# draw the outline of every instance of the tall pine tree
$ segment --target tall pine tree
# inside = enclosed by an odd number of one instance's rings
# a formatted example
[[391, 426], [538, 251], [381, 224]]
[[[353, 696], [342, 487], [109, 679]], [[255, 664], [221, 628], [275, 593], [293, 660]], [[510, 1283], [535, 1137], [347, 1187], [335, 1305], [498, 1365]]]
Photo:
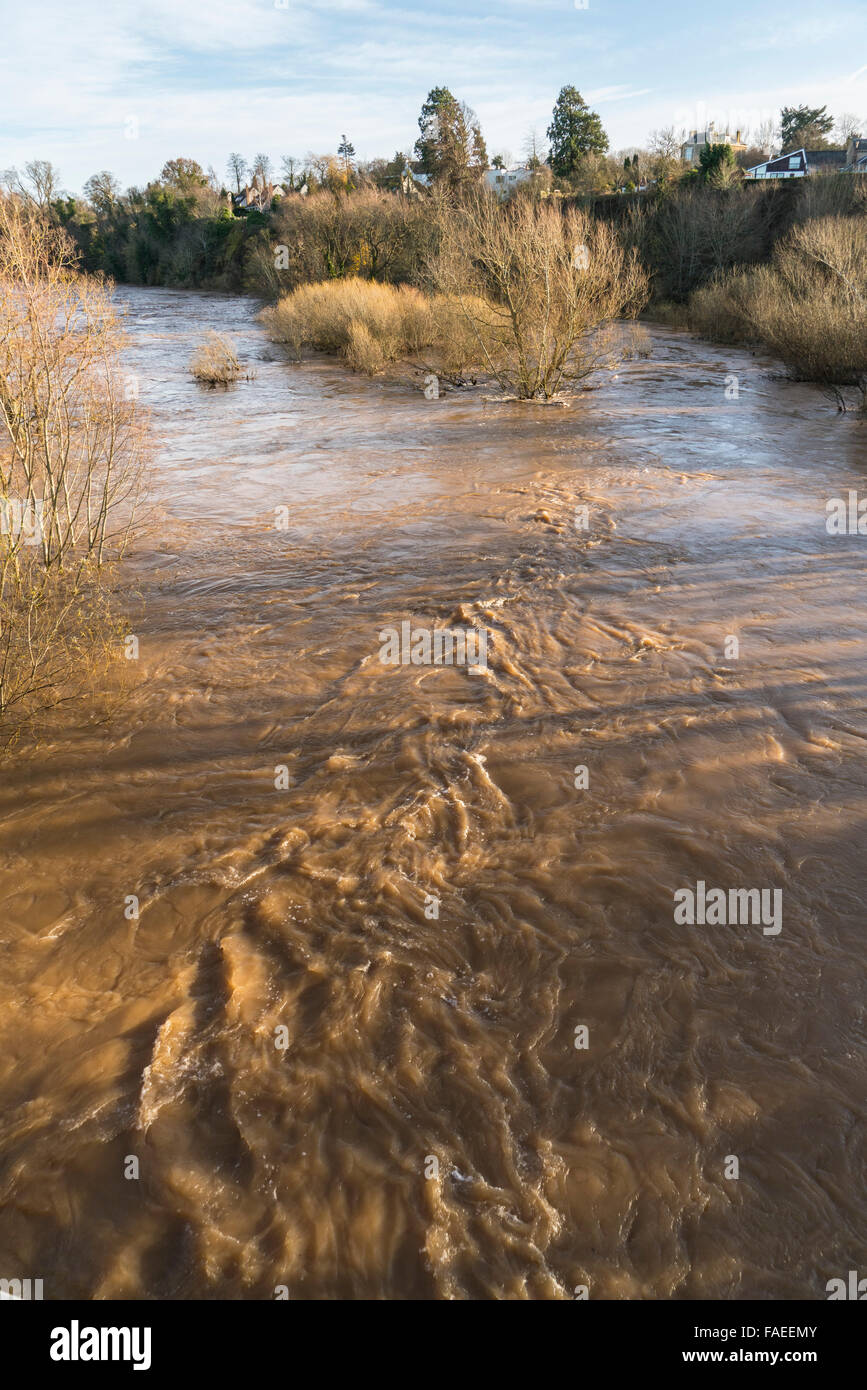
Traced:
[[565, 86], [561, 90], [553, 111], [552, 121], [546, 133], [550, 143], [549, 164], [557, 177], [570, 177], [577, 171], [583, 159], [590, 154], [603, 154], [608, 148], [608, 140], [598, 114], [590, 110], [577, 89], [571, 86]]

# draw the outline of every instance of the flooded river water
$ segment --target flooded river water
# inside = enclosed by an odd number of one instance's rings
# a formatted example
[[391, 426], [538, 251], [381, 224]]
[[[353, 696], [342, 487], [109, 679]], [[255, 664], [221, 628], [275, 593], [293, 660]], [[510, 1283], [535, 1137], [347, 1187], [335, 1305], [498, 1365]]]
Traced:
[[[824, 1299], [826, 1281], [865, 1267], [863, 885], [867, 771], [867, 537], [828, 535], [826, 501], [867, 490], [867, 428], [749, 354], [652, 328], [652, 357], [630, 362], [564, 407], [493, 403], [478, 389], [426, 400], [421, 390], [353, 376], [332, 362], [289, 363], [267, 341], [248, 299], [127, 288], [130, 360], [156, 439], [149, 530], [126, 565], [139, 652], [130, 699], [108, 727], [84, 723], [3, 764], [0, 807], [0, 1276], [43, 1277], [46, 1298], [273, 1298], [498, 1298], [711, 1298]], [[489, 633], [487, 669], [382, 664], [380, 632], [408, 621], [421, 628], [482, 627]], [[781, 891], [782, 924], [677, 922], [673, 895], [696, 886]], [[231, 333], [257, 376], [226, 392], [199, 389], [185, 371], [193, 348], [210, 327]]]

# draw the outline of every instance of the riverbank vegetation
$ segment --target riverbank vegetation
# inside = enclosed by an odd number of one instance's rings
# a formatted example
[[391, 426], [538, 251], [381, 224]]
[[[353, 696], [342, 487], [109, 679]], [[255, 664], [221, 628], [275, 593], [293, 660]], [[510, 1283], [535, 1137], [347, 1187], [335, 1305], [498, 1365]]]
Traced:
[[121, 369], [122, 326], [112, 302], [110, 284], [79, 273], [74, 247], [65, 233], [9, 199], [0, 199], [0, 745], [55, 707], [76, 702], [105, 679], [108, 668], [123, 655], [123, 619], [114, 607], [112, 569], [128, 545], [140, 491], [146, 450], [145, 427], [129, 377]]
[[[831, 391], [863, 382], [859, 280], [808, 249], [820, 236], [840, 249], [854, 226], [867, 222], [867, 175], [854, 172], [765, 181], [744, 179], [744, 169], [776, 150], [855, 151], [859, 122], [845, 115], [836, 124], [823, 108], [789, 107], [735, 144], [705, 140], [694, 163], [684, 158], [687, 146], [673, 129], [654, 131], [645, 146], [612, 153], [602, 123], [574, 86], [564, 86], [556, 99], [546, 135], [529, 130], [519, 166], [503, 152], [490, 155], [475, 112], [444, 87], [434, 87], [421, 107], [415, 144], [387, 159], [358, 160], [346, 134], [334, 155], [283, 156], [277, 170], [267, 154], [229, 156], [225, 179], [189, 158], [170, 159], [147, 187], [123, 190], [110, 171], [100, 171], [85, 183], [82, 199], [64, 195], [56, 168], [43, 159], [2, 175], [15, 197], [72, 239], [81, 271], [135, 283], [244, 291], [280, 306], [269, 319], [276, 336], [299, 352], [303, 346], [338, 352], [354, 368], [372, 373], [423, 348], [446, 374], [483, 371], [511, 395], [547, 398], [606, 359], [603, 326], [643, 305], [652, 317], [732, 342], [761, 343], [781, 356], [791, 372]], [[236, 379], [226, 359], [219, 370], [202, 357], [199, 378], [213, 382]], [[590, 267], [571, 265], [576, 243], [591, 249]]]
[[687, 310], [691, 329], [718, 342], [760, 343], [780, 358], [794, 378], [817, 383], [845, 409], [844, 386], [857, 387], [861, 411], [867, 411], [867, 219], [860, 217], [831, 217], [813, 220], [795, 228], [775, 248], [771, 264], [731, 271], [719, 276], [694, 294]]
[[634, 250], [627, 251], [611, 226], [593, 221], [583, 212], [519, 199], [505, 209], [490, 195], [479, 194], [439, 207], [432, 252], [419, 274], [425, 290], [406, 285], [396, 287], [353, 276], [299, 287], [263, 313], [271, 337], [290, 346], [297, 357], [305, 346], [341, 355], [352, 368], [372, 374], [396, 360], [422, 356], [424, 367], [458, 380], [471, 372], [489, 376], [506, 393], [520, 399], [547, 400], [612, 360], [613, 345], [602, 329], [617, 318], [637, 314], [647, 298], [647, 279]]

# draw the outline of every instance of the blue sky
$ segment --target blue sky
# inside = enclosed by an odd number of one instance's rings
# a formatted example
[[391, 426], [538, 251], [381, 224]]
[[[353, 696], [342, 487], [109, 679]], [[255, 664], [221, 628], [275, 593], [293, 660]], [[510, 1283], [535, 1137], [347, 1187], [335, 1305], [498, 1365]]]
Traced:
[[781, 105], [806, 102], [867, 118], [867, 6], [864, 1], [730, 0], [711, 6], [677, 0], [588, 0], [584, 10], [572, 0], [444, 0], [423, 4], [386, 0], [57, 0], [0, 0], [0, 169], [39, 156], [58, 165], [65, 188], [77, 192], [90, 173], [109, 167], [124, 185], [147, 182], [170, 156], [191, 156], [223, 173], [229, 150], [280, 155], [333, 151], [345, 130], [360, 156], [387, 155], [414, 142], [420, 105], [431, 86], [446, 85], [477, 110], [491, 154], [504, 150], [519, 158], [528, 128], [546, 129], [559, 87], [573, 83], [600, 114], [614, 149], [642, 143], [655, 126], [699, 127], [710, 117], [746, 128], [778, 113]]

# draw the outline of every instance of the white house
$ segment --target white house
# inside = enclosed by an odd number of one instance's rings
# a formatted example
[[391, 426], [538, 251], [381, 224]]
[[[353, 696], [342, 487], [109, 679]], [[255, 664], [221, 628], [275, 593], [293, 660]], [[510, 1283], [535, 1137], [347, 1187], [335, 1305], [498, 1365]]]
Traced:
[[280, 198], [288, 195], [292, 190], [280, 184], [264, 183], [258, 176], [254, 176], [252, 184], [247, 186], [239, 193], [233, 193], [230, 198], [235, 208], [246, 210], [251, 207], [260, 211], [269, 211], [275, 197]]
[[768, 160], [745, 171], [745, 178], [768, 179], [779, 179], [806, 176], [812, 174], [842, 172], [867, 172], [867, 141], [862, 137], [851, 137], [847, 150], [835, 149], [808, 151], [803, 148]]
[[533, 178], [533, 171], [525, 166], [513, 165], [505, 169], [491, 168], [485, 172], [485, 181], [488, 188], [495, 192], [500, 196], [505, 197], [518, 186]]
[[783, 179], [803, 177], [809, 172], [806, 152], [803, 148], [791, 153], [769, 159], [758, 165], [746, 170], [744, 177], [748, 179]]
[[429, 188], [431, 184], [430, 176], [426, 174], [417, 174], [411, 168], [410, 164], [406, 162], [400, 178], [400, 187], [404, 195], [409, 196], [416, 195]]
[[846, 171], [867, 172], [867, 138], [860, 136], [852, 136], [849, 141], [846, 154]]

